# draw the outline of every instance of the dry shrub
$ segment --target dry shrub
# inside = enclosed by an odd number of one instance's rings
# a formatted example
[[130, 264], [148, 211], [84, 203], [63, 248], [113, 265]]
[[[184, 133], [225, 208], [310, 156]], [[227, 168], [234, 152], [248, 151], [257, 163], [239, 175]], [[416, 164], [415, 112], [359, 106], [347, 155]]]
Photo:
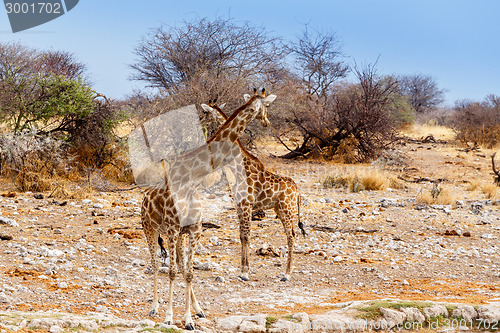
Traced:
[[23, 132], [16, 135], [9, 133], [4, 133], [0, 135], [0, 172], [5, 177], [9, 177], [18, 189], [24, 191], [34, 191], [38, 192], [51, 190], [56, 180], [68, 176], [72, 177], [75, 169], [70, 166], [73, 160], [73, 156], [67, 153], [67, 145], [62, 141], [40, 136], [35, 132]]
[[430, 205], [434, 204], [439, 205], [454, 205], [456, 201], [456, 198], [451, 191], [447, 188], [442, 187], [436, 183], [430, 191], [423, 190], [417, 195], [416, 202], [425, 204]]
[[500, 97], [491, 95], [482, 102], [461, 101], [456, 107], [455, 120], [454, 118], [453, 127], [457, 134], [457, 139], [466, 144], [470, 142], [475, 146], [483, 146], [487, 148], [491, 148], [500, 144]]

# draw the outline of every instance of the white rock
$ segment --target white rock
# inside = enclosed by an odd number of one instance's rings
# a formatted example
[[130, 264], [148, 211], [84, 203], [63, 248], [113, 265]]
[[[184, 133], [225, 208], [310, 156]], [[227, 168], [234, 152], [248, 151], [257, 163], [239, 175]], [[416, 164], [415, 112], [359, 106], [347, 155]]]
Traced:
[[217, 319], [216, 322], [216, 328], [220, 331], [237, 331], [244, 318], [246, 318], [246, 316], [231, 316], [221, 319]]
[[97, 305], [95, 311], [99, 313], [106, 313], [108, 309], [106, 306], [102, 305]]
[[403, 312], [393, 309], [380, 307], [380, 311], [382, 314], [385, 320], [389, 323], [389, 327], [391, 328], [397, 325], [399, 325], [403, 323], [406, 319], [406, 314]]
[[481, 305], [477, 307], [477, 310], [478, 318], [484, 321], [489, 321], [487, 322], [492, 323], [500, 321], [500, 307], [488, 305], [490, 306], [487, 306]]
[[406, 320], [409, 322], [423, 322], [425, 321], [425, 317], [421, 312], [419, 309], [413, 307], [410, 307], [406, 308], [401, 308], [401, 310], [406, 316]]
[[104, 208], [104, 205], [101, 203], [95, 203], [93, 206], [93, 208], [100, 209]]
[[89, 199], [83, 199], [81, 202], [82, 205], [89, 205], [93, 202]]
[[457, 317], [462, 317], [468, 322], [475, 320], [478, 314], [472, 305], [458, 305], [457, 308], [452, 311], [452, 316]]
[[266, 315], [262, 314], [256, 314], [258, 315], [249, 316], [244, 318], [241, 323], [238, 329], [238, 331], [242, 332], [261, 333], [265, 333], [266, 331]]
[[0, 215], [0, 226], [1, 224], [5, 225], [9, 225], [11, 227], [19, 227], [19, 224], [14, 220]]
[[63, 331], [61, 327], [57, 325], [54, 325], [50, 327], [49, 332], [52, 333], [61, 333]]
[[333, 260], [334, 260], [334, 262], [338, 263], [342, 261], [343, 261], [343, 260], [342, 256], [338, 255], [339, 256], [335, 256]]
[[302, 312], [301, 313], [297, 313], [292, 315], [292, 317], [300, 322], [308, 323], [310, 322], [308, 313]]
[[6, 304], [10, 304], [12, 301], [12, 299], [3, 292], [0, 292], [0, 303]]
[[424, 314], [426, 319], [429, 320], [430, 318], [439, 316], [448, 317], [448, 311], [446, 307], [444, 305], [440, 304], [434, 304], [433, 306], [429, 307], [423, 309]]
[[68, 286], [67, 282], [58, 282], [57, 287], [61, 289], [69, 288], [68, 287]]

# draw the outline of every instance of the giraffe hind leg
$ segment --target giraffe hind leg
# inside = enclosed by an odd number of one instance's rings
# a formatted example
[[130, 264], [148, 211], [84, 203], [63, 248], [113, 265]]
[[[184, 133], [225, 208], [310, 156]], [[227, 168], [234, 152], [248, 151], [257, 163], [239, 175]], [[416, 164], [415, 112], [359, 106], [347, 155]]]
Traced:
[[158, 295], [158, 281], [159, 261], [158, 257], [157, 252], [156, 240], [158, 236], [158, 232], [154, 230], [151, 230], [145, 226], [144, 230], [149, 249], [151, 257], [151, 261], [153, 274], [153, 302], [152, 307], [150, 311], [150, 316], [157, 316], [159, 308]]
[[280, 280], [285, 282], [291, 280], [291, 274], [293, 270], [293, 256], [294, 244], [296, 235], [294, 229], [293, 223], [294, 219], [293, 218], [296, 214], [287, 210], [277, 212], [277, 213], [281, 220], [283, 225], [284, 231], [286, 235], [288, 248], [287, 261], [286, 269], [284, 277]]

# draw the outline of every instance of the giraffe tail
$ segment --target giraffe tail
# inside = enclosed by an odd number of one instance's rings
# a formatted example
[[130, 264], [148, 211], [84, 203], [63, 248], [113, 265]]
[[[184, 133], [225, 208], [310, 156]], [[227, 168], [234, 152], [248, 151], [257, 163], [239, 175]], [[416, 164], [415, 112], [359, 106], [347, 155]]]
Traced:
[[300, 220], [300, 212], [301, 200], [301, 196], [299, 193], [297, 202], [298, 214], [298, 225], [300, 230], [302, 231], [303, 237], [305, 237], [307, 236], [307, 232], [306, 232], [304, 223]]
[[158, 237], [158, 243], [160, 247], [161, 256], [165, 258], [168, 257], [168, 254], [164, 246], [164, 242], [160, 235]]

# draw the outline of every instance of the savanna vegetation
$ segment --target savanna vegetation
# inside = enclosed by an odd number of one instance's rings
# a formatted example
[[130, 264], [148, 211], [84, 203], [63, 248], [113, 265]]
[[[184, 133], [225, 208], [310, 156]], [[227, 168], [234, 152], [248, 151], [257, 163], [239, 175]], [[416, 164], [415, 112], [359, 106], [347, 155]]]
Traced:
[[[123, 100], [111, 100], [94, 90], [85, 63], [66, 51], [45, 51], [14, 43], [0, 43], [0, 173], [11, 179], [20, 190], [49, 191], [63, 190], [58, 179], [92, 183], [92, 178], [132, 181], [124, 141], [128, 132], [123, 127], [133, 127], [164, 112], [190, 104], [199, 105], [215, 98], [227, 105], [225, 110], [232, 110], [242, 104], [242, 96], [254, 87], [264, 87], [278, 96], [270, 112], [271, 128], [265, 132], [259, 127], [248, 127], [244, 140], [250, 147], [258, 135], [265, 135], [280, 143], [288, 152], [281, 157], [306, 159], [319, 158], [346, 163], [366, 162], [377, 158], [401, 138], [401, 130], [420, 120], [432, 119], [454, 129], [458, 143], [494, 147], [500, 142], [500, 97], [491, 95], [481, 102], [459, 101], [453, 109], [439, 109], [445, 94], [431, 75], [423, 74], [381, 74], [375, 63], [362, 66], [348, 62], [338, 37], [331, 31], [319, 31], [306, 26], [302, 34], [292, 41], [274, 35], [264, 28], [223, 18], [201, 18], [175, 26], [160, 26], [144, 36], [134, 48], [136, 59], [130, 66], [131, 79], [141, 81], [149, 88], [147, 92], [139, 91]], [[106, 181], [100, 184], [106, 189]]]

